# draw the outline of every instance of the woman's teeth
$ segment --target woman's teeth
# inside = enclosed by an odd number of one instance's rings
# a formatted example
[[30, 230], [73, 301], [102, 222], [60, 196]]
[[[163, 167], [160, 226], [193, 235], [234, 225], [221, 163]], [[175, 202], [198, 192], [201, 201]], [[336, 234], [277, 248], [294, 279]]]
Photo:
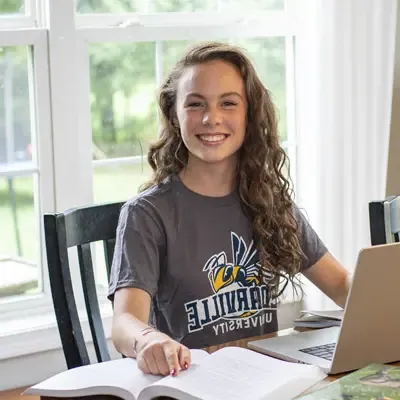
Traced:
[[199, 135], [199, 137], [202, 141], [213, 142], [217, 142], [221, 141], [225, 139], [226, 135]]

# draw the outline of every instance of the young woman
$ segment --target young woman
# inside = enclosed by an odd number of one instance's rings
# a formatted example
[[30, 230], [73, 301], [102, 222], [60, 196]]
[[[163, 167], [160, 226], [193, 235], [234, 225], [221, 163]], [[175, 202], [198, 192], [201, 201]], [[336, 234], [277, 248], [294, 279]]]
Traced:
[[284, 169], [287, 159], [279, 143], [275, 110], [268, 91], [261, 82], [247, 56], [238, 48], [223, 43], [205, 43], [194, 47], [179, 61], [162, 86], [159, 95], [161, 114], [161, 131], [159, 139], [150, 149], [148, 159], [155, 175], [139, 195], [126, 203], [121, 211], [108, 297], [114, 301], [113, 341], [117, 350], [129, 357], [136, 357], [140, 368], [146, 373], [176, 375], [179, 370], [190, 367], [190, 348], [199, 348], [278, 330], [276, 306], [285, 283], [297, 286], [296, 278], [301, 272], [340, 306], [345, 306], [349, 285], [346, 270], [333, 258], [293, 201]]

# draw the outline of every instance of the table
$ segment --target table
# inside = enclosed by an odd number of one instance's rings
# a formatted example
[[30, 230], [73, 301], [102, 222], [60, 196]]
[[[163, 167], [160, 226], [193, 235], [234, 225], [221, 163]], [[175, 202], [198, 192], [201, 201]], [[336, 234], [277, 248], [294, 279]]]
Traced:
[[[204, 349], [210, 353], [212, 353], [222, 348], [230, 346], [234, 346], [247, 348], [247, 345], [249, 341], [287, 335], [294, 335], [298, 333], [307, 329], [290, 328], [273, 333], [260, 336], [243, 339], [226, 343], [219, 345], [211, 346]], [[342, 374], [332, 375], [326, 377], [326, 378], [307, 390], [302, 395], [308, 394], [323, 387], [341, 377], [347, 374], [345, 373]], [[120, 400], [119, 398], [112, 396], [92, 396], [70, 399], [73, 400]], [[60, 400], [60, 398], [43, 397], [42, 395], [41, 400]], [[400, 362], [392, 364], [400, 366]], [[159, 397], [159, 400], [167, 400], [167, 398], [163, 399]]]

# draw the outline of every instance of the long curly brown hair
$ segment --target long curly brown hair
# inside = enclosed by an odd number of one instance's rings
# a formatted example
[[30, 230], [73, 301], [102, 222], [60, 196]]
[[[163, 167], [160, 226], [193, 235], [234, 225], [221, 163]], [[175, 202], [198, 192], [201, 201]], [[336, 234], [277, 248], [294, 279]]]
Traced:
[[237, 176], [237, 186], [243, 209], [253, 225], [255, 243], [259, 251], [260, 270], [259, 275], [261, 282], [269, 286], [272, 297], [278, 297], [289, 282], [297, 289], [296, 278], [300, 271], [303, 254], [299, 243], [298, 225], [293, 213], [292, 191], [290, 178], [286, 178], [285, 171], [289, 171], [289, 160], [280, 144], [277, 123], [276, 111], [269, 92], [259, 79], [252, 63], [240, 47], [217, 42], [208, 42], [195, 45], [179, 60], [160, 88], [158, 101], [161, 112], [160, 133], [158, 140], [149, 148], [148, 161], [153, 171], [153, 178], [141, 187], [141, 191], [161, 183], [170, 175], [177, 174], [188, 164], [188, 150], [183, 143], [176, 117], [177, 84], [185, 68], [210, 61], [221, 60], [230, 63], [238, 69], [244, 81], [248, 103], [246, 132], [244, 141], [238, 155]]

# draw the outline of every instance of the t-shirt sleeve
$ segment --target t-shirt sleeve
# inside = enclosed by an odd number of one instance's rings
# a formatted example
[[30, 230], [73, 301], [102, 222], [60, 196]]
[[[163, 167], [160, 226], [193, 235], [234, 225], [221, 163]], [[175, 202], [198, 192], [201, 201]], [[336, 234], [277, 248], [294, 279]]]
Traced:
[[153, 297], [157, 291], [160, 272], [160, 262], [163, 258], [165, 240], [162, 228], [160, 223], [155, 216], [144, 207], [138, 203], [130, 204], [126, 203], [121, 209], [116, 235], [116, 241], [110, 277], [108, 297], [112, 302], [116, 290], [120, 288], [137, 288], [145, 290]]
[[309, 268], [319, 261], [320, 258], [327, 253], [328, 249], [313, 228], [302, 211], [298, 207], [297, 205], [294, 205], [294, 215], [298, 223], [300, 243], [304, 256], [302, 260], [301, 271], [303, 271]]

